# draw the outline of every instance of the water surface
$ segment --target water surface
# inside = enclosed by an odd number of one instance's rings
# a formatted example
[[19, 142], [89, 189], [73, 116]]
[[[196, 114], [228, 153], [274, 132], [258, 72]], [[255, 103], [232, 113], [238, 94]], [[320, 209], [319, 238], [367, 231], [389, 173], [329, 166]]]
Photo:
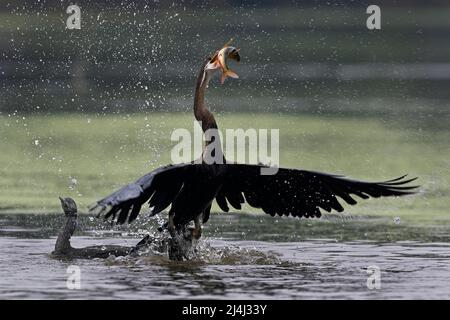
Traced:
[[[213, 217], [205, 231], [205, 238], [199, 245], [199, 253], [192, 262], [171, 262], [165, 255], [149, 252], [134, 258], [109, 258], [105, 260], [59, 260], [51, 257], [57, 231], [64, 219], [56, 215], [4, 215], [0, 220], [0, 299], [181, 299], [186, 298], [231, 299], [425, 299], [450, 298], [450, 257], [449, 230], [447, 226], [423, 227], [404, 226], [401, 222], [370, 218], [338, 218], [329, 215], [320, 220], [271, 219], [262, 215], [226, 214]], [[153, 224], [139, 222], [129, 227], [116, 228], [82, 215], [79, 229], [71, 244], [76, 247], [103, 244], [134, 245], [147, 228], [154, 228]], [[72, 264], [81, 268], [81, 290], [69, 290], [66, 285], [67, 269]], [[368, 267], [377, 266], [381, 273], [381, 289], [367, 289]]]

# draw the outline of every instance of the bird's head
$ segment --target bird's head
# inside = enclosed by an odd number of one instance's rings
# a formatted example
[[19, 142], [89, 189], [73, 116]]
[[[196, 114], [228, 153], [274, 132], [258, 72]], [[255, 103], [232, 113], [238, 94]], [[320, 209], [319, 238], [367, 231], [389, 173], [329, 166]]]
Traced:
[[66, 216], [75, 216], [77, 213], [77, 206], [75, 201], [71, 198], [70, 197], [64, 198], [59, 197], [59, 200], [60, 198], [62, 208]]

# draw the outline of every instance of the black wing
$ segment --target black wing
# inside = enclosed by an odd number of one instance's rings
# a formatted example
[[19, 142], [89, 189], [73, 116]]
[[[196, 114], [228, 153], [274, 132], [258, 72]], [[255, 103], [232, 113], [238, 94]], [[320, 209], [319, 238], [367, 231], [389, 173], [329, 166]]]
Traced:
[[152, 209], [152, 215], [156, 214], [167, 208], [179, 192], [183, 184], [187, 172], [192, 165], [190, 164], [181, 164], [177, 165], [170, 165], [156, 169], [142, 177], [135, 182], [127, 185], [96, 203], [90, 210], [98, 212], [98, 216], [104, 215], [105, 220], [111, 217], [113, 221], [118, 213], [117, 223], [122, 224], [126, 222], [128, 217], [129, 223], [136, 219], [143, 204], [150, 199], [149, 205]]
[[228, 164], [225, 177], [225, 182], [217, 195], [216, 200], [221, 209], [227, 212], [229, 210], [228, 203], [236, 209], [241, 209], [241, 204], [246, 201], [250, 206], [261, 209], [272, 216], [279, 215], [289, 215], [301, 217], [321, 217], [320, 208], [329, 212], [333, 209], [339, 212], [344, 210], [336, 197], [342, 198], [346, 203], [353, 205], [357, 203], [350, 195], [355, 195], [363, 199], [371, 197], [392, 196], [399, 196], [416, 193], [412, 190], [418, 186], [402, 186], [416, 179], [416, 178], [406, 180], [404, 176], [384, 182], [366, 182], [348, 179], [342, 176], [310, 171], [280, 168], [275, 175], [261, 175], [261, 170], [264, 166], [255, 165]]

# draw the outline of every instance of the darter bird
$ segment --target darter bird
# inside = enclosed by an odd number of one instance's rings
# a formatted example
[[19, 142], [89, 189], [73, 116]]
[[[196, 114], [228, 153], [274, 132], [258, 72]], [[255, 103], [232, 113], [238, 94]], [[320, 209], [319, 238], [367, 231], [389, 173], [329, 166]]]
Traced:
[[[344, 209], [338, 200], [338, 197], [348, 204], [353, 205], [357, 203], [353, 196], [365, 199], [372, 197], [402, 196], [414, 193], [415, 186], [404, 186], [417, 178], [409, 179], [405, 176], [382, 182], [368, 182], [349, 179], [343, 176], [313, 171], [285, 168], [277, 168], [276, 173], [271, 175], [261, 174], [264, 165], [258, 165], [227, 163], [220, 145], [214, 136], [207, 136], [210, 130], [218, 129], [217, 122], [205, 103], [205, 93], [212, 76], [217, 70], [222, 69], [222, 82], [227, 76], [238, 77], [226, 65], [226, 58], [240, 60], [238, 49], [227, 46], [203, 63], [197, 78], [194, 101], [194, 116], [201, 124], [206, 140], [201, 160], [188, 163], [169, 165], [158, 168], [99, 201], [91, 208], [106, 219], [110, 218], [118, 224], [129, 223], [136, 219], [143, 205], [148, 202], [151, 209], [151, 216], [158, 214], [170, 206], [168, 221], [160, 228], [169, 230], [171, 241], [168, 252], [171, 260], [187, 260], [187, 252], [193, 239], [200, 239], [202, 231], [202, 225], [208, 221], [214, 199], [223, 211], [228, 212], [230, 204], [234, 209], [240, 210], [245, 201], [252, 207], [257, 208], [272, 216], [287, 216], [311, 218], [321, 216], [321, 210], [342, 212]], [[210, 155], [222, 161], [206, 161], [206, 155]]]

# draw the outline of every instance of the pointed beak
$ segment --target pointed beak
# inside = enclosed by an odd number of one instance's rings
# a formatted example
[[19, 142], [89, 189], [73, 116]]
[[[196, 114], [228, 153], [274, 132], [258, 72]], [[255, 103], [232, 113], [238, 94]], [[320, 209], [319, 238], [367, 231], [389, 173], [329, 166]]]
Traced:
[[58, 197], [62, 204], [63, 202], [64, 204], [64, 199], [60, 197]]

